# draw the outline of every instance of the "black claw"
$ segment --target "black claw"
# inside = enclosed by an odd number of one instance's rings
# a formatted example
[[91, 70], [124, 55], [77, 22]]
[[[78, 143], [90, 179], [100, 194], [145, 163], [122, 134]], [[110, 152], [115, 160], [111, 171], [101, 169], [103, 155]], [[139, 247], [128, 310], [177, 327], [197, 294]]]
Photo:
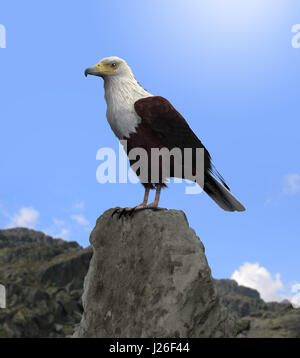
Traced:
[[118, 219], [121, 219], [122, 216], [127, 217], [132, 217], [134, 213], [135, 213], [140, 210], [142, 210], [143, 209], [136, 210], [136, 207], [135, 207], [131, 209], [127, 208], [122, 209], [120, 208], [115, 209], [111, 216], [112, 217], [116, 214], [118, 215]]
[[120, 208], [116, 208], [118, 209], [115, 209], [111, 216], [112, 217], [116, 214], [120, 212]]
[[125, 207], [124, 209], [120, 211], [118, 218], [119, 219], [125, 214], [126, 210]]
[[122, 215], [124, 208], [122, 211], [121, 209], [118, 213], [118, 219], [120, 219]]
[[126, 212], [124, 214], [125, 217], [130, 216], [133, 210], [134, 209], [129, 209], [131, 210], [126, 210]]
[[132, 209], [129, 213], [130, 218], [136, 211], [136, 207], [132, 208]]

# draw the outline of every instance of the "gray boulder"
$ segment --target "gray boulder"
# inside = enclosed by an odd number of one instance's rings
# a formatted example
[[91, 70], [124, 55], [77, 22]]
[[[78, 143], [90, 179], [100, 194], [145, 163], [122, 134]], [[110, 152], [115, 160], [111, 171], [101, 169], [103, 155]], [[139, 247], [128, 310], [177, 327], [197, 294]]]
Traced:
[[74, 335], [78, 338], [95, 337], [129, 337], [133, 338], [144, 337], [182, 337], [232, 337], [236, 335], [235, 320], [220, 303], [206, 258], [203, 244], [190, 227], [183, 211], [169, 210], [161, 211], [143, 210], [130, 217], [111, 217], [114, 209], [110, 209], [99, 217], [90, 237], [93, 253], [88, 273], [85, 279], [83, 299], [84, 313], [81, 322]]

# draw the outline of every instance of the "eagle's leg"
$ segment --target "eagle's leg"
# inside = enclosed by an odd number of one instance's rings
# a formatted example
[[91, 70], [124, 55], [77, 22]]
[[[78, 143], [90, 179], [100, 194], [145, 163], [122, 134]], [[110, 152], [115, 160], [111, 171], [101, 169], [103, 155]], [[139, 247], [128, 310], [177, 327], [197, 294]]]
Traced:
[[164, 185], [158, 184], [157, 183], [155, 198], [154, 202], [153, 202], [147, 206], [147, 208], [157, 210], [161, 210], [164, 208], [159, 208], [158, 205], [160, 197], [161, 190], [163, 186]]
[[143, 201], [141, 204], [135, 207], [128, 207], [123, 209], [119, 209], [119, 208], [114, 211], [112, 215], [113, 217], [115, 214], [119, 214], [118, 216], [120, 219], [123, 215], [125, 216], [129, 215], [130, 216], [137, 210], [139, 210], [147, 208], [147, 204], [150, 190], [150, 187], [146, 187]]
[[142, 203], [134, 208], [136, 210], [142, 209], [146, 208], [149, 196], [150, 189], [151, 188], [147, 186], [145, 189], [144, 199]]

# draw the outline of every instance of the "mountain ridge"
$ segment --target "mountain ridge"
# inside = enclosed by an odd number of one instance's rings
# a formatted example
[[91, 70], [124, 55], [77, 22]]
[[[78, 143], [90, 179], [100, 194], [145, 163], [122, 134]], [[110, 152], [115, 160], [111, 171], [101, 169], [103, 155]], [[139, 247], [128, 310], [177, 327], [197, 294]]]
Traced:
[[[81, 320], [83, 310], [81, 297], [83, 292], [83, 282], [89, 267], [92, 251], [91, 247], [83, 248], [77, 243], [54, 238], [39, 231], [25, 228], [0, 229], [0, 284], [6, 285], [7, 297], [7, 309], [0, 309], [0, 337], [70, 337]], [[282, 303], [265, 303], [256, 290], [238, 285], [235, 281], [227, 279], [214, 279], [216, 288], [221, 298], [222, 303], [237, 317], [239, 336], [244, 337], [300, 337], [300, 310], [292, 308], [290, 304]]]

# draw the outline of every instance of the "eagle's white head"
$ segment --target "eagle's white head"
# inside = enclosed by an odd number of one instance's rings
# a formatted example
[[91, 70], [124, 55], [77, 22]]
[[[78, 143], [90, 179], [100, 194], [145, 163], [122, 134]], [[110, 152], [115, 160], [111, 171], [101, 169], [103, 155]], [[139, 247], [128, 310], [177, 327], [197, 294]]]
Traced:
[[116, 56], [112, 56], [104, 58], [94, 66], [90, 67], [85, 70], [85, 76], [90, 75], [101, 77], [105, 80], [107, 80], [112, 77], [120, 79], [123, 78], [123, 79], [127, 78], [129, 79], [134, 78], [133, 74], [131, 69], [125, 60], [120, 58]]
[[92, 75], [104, 78], [105, 97], [107, 104], [107, 119], [117, 137], [121, 139], [128, 136], [135, 131], [140, 119], [136, 113], [134, 107], [134, 103], [139, 99], [151, 96], [136, 80], [131, 69], [125, 60], [115, 56], [104, 58], [94, 66], [86, 69], [85, 72], [85, 76]]

